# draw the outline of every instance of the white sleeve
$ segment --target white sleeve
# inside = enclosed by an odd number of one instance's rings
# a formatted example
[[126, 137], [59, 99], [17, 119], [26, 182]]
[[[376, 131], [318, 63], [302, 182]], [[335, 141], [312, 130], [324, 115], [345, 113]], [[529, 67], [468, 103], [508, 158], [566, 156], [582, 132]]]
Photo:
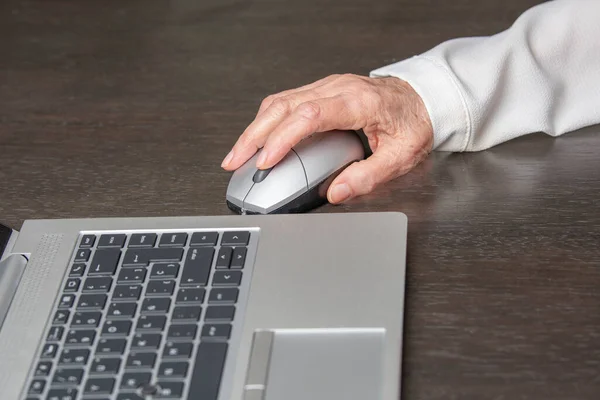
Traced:
[[420, 55], [371, 71], [371, 77], [395, 76], [408, 82], [423, 99], [432, 121], [434, 132], [434, 149], [445, 151], [479, 151], [520, 136], [536, 132], [544, 132], [554, 137], [583, 127], [600, 123], [600, 0], [553, 0], [530, 9], [521, 15], [509, 29], [489, 37], [460, 38], [447, 41]]

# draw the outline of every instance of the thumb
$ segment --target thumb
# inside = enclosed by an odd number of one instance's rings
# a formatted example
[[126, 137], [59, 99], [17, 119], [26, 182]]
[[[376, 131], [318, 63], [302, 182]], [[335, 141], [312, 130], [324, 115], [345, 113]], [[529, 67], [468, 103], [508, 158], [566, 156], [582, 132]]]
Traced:
[[394, 163], [394, 155], [382, 148], [380, 148], [368, 158], [350, 165], [333, 181], [328, 190], [327, 198], [329, 202], [333, 204], [343, 202], [355, 197], [369, 193], [380, 184], [392, 178], [394, 174], [394, 168], [391, 167]]

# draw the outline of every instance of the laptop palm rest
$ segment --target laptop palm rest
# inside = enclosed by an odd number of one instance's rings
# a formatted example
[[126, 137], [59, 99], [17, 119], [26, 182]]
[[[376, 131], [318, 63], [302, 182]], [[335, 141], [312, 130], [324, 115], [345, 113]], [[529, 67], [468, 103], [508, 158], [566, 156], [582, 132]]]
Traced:
[[383, 383], [382, 376], [385, 330], [360, 328], [353, 329], [342, 328], [338, 329], [290, 329], [257, 331], [254, 335], [243, 400], [331, 400], [335, 399], [354, 400], [381, 400]]

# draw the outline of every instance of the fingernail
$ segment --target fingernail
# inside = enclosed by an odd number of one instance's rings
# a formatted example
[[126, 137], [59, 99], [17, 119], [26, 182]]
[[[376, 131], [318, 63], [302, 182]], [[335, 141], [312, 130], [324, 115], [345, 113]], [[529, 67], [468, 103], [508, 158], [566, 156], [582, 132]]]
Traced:
[[331, 198], [334, 203], [337, 203], [342, 202], [346, 200], [351, 196], [351, 192], [350, 188], [348, 184], [343, 183], [337, 185], [333, 187], [331, 194]]
[[262, 151], [257, 161], [257, 167], [261, 167], [266, 163], [268, 158], [268, 154], [264, 151]]
[[221, 166], [224, 167], [226, 167], [232, 161], [233, 157], [233, 151], [234, 150], [230, 151], [223, 161]]

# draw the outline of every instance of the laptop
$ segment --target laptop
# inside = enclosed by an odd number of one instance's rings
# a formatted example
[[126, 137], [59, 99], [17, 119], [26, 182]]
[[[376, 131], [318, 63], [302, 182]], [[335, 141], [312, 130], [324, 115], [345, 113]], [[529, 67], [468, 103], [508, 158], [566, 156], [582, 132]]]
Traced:
[[406, 251], [407, 217], [401, 213], [318, 213], [310, 214], [34, 220], [25, 221], [20, 231], [0, 229], [0, 391], [2, 400], [150, 399], [231, 400], [394, 400], [400, 397]]

